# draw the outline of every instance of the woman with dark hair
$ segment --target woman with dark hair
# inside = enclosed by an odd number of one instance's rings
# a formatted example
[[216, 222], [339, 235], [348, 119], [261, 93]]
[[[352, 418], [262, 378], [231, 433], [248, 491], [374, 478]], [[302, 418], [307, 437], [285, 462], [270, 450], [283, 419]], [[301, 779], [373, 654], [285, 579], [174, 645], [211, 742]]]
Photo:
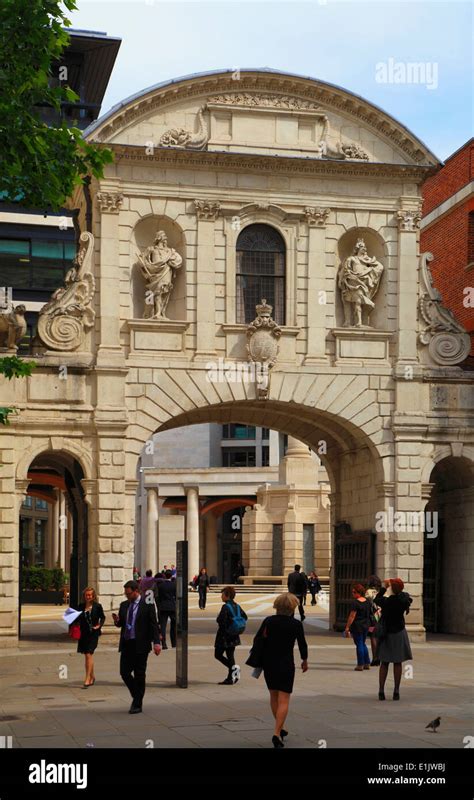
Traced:
[[384, 689], [390, 663], [393, 663], [394, 683], [393, 700], [400, 700], [399, 690], [402, 672], [402, 662], [413, 658], [407, 632], [405, 626], [405, 616], [409, 611], [412, 600], [409, 594], [403, 591], [405, 585], [401, 579], [396, 578], [384, 581], [384, 585], [376, 596], [374, 601], [381, 609], [381, 619], [379, 624], [380, 634], [378, 646], [378, 656], [380, 660], [379, 681], [379, 700], [385, 700]]
[[199, 572], [197, 579], [197, 586], [199, 594], [199, 607], [202, 611], [206, 606], [207, 593], [210, 585], [210, 580], [205, 567], [202, 567]]
[[352, 599], [350, 610], [345, 629], [345, 636], [348, 638], [352, 635], [356, 647], [357, 661], [356, 671], [370, 670], [370, 659], [367, 647], [365, 643], [370, 623], [370, 616], [371, 606], [369, 602], [365, 597], [365, 587], [359, 583], [355, 583], [352, 587]]
[[265, 619], [257, 633], [253, 644], [259, 637], [263, 637], [264, 642], [262, 654], [262, 663], [265, 681], [270, 694], [270, 702], [272, 713], [275, 719], [275, 727], [272, 741], [274, 748], [284, 748], [283, 740], [288, 734], [284, 726], [289, 709], [289, 705], [295, 677], [294, 646], [297, 641], [301, 659], [301, 667], [303, 672], [308, 671], [308, 650], [302, 622], [295, 619], [294, 614], [301, 600], [289, 592], [278, 595], [273, 604], [276, 614]]
[[247, 615], [240, 606], [235, 603], [235, 588], [228, 586], [222, 590], [221, 597], [223, 605], [217, 618], [218, 628], [215, 640], [215, 658], [227, 667], [228, 671], [227, 678], [220, 682], [220, 685], [229, 685], [237, 683], [240, 678], [240, 667], [236, 665], [234, 656], [235, 648], [241, 644], [239, 631], [243, 632]]
[[380, 661], [377, 656], [377, 648], [378, 642], [376, 634], [377, 628], [381, 615], [381, 610], [375, 603], [375, 598], [381, 588], [382, 584], [380, 578], [375, 575], [371, 575], [368, 580], [368, 587], [366, 591], [365, 596], [371, 605], [371, 612], [370, 625], [368, 631], [368, 636], [370, 639], [372, 656], [372, 660], [369, 666], [380, 666]]
[[320, 593], [322, 587], [317, 575], [314, 571], [311, 571], [308, 577], [308, 581], [309, 589], [312, 598], [311, 605], [316, 605], [317, 603], [316, 598], [316, 594]]
[[83, 687], [87, 688], [95, 683], [94, 666], [93, 655], [97, 646], [102, 627], [105, 621], [105, 616], [102, 605], [98, 601], [97, 595], [95, 591], [92, 587], [87, 587], [82, 594], [83, 601], [78, 605], [77, 610], [83, 612], [78, 619], [81, 635], [78, 641], [77, 652], [85, 654], [85, 667], [86, 675]]

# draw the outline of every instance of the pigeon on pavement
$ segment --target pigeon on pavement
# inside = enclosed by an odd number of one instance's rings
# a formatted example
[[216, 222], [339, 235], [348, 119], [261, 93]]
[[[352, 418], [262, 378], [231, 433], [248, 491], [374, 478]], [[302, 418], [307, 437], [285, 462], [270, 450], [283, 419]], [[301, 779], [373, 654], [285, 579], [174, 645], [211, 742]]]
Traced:
[[436, 730], [440, 725], [440, 723], [441, 717], [437, 717], [427, 725], [425, 729], [430, 729], [434, 732], [436, 732]]

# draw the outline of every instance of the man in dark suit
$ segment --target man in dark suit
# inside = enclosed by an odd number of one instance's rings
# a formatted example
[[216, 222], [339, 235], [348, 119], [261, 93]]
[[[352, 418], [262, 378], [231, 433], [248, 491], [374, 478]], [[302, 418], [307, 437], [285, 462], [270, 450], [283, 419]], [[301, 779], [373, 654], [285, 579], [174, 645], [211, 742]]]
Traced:
[[301, 572], [301, 567], [298, 563], [294, 568], [294, 571], [288, 575], [288, 591], [296, 596], [299, 602], [298, 608], [302, 622], [305, 618], [304, 610], [302, 603], [303, 597], [307, 590], [307, 585], [305, 576]]
[[141, 712], [145, 686], [147, 661], [152, 642], [155, 655], [159, 655], [161, 651], [161, 636], [154, 603], [141, 598], [138, 581], [130, 580], [124, 586], [124, 592], [127, 600], [121, 603], [118, 614], [112, 614], [116, 626], [121, 628], [119, 651], [121, 653], [120, 672], [122, 679], [128, 688], [132, 696], [132, 702], [129, 713], [134, 714]]
[[159, 621], [162, 637], [162, 645], [163, 649], [167, 649], [166, 638], [166, 632], [168, 617], [170, 620], [170, 635], [172, 648], [176, 648], [176, 581], [172, 579], [172, 571], [168, 569], [165, 573], [165, 580], [159, 584], [157, 592], [157, 602], [159, 610]]

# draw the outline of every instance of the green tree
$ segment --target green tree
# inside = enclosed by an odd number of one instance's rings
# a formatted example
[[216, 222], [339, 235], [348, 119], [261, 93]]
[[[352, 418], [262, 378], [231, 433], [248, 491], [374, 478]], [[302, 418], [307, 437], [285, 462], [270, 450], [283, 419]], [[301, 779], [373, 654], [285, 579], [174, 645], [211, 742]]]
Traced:
[[[36, 365], [34, 361], [24, 361], [15, 356], [9, 356], [7, 357], [0, 358], [0, 375], [4, 375], [9, 380], [15, 377], [23, 377], [31, 375], [33, 369]], [[0, 407], [0, 425], [9, 425], [9, 416], [11, 413], [15, 413], [15, 409], [7, 407]]]
[[71, 24], [65, 15], [76, 8], [76, 0], [0, 0], [0, 198], [11, 202], [15, 201], [24, 206], [57, 211], [71, 194], [76, 184], [83, 182], [90, 174], [102, 178], [104, 165], [113, 161], [113, 153], [108, 149], [86, 143], [79, 128], [68, 126], [64, 119], [57, 126], [49, 126], [40, 119], [41, 107], [50, 106], [59, 113], [62, 101], [77, 102], [80, 98], [66, 85], [52, 86], [53, 66], [58, 63], [70, 37], [64, 29]]

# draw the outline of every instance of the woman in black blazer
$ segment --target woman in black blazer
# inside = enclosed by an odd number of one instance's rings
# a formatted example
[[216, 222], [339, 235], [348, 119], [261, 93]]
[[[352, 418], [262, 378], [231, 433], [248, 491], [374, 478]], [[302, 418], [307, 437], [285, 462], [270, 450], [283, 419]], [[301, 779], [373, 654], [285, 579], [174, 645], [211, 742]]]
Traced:
[[295, 666], [293, 652], [295, 642], [297, 642], [301, 658], [301, 667], [303, 672], [308, 671], [308, 648], [305, 638], [303, 624], [294, 618], [294, 613], [299, 603], [298, 598], [291, 593], [283, 593], [276, 598], [273, 605], [277, 615], [265, 618], [255, 638], [263, 637], [265, 643], [263, 648], [262, 663], [265, 681], [270, 694], [270, 703], [272, 712], [275, 719], [275, 728], [272, 742], [275, 748], [280, 748], [284, 747], [283, 739], [289, 734], [283, 727], [288, 713], [290, 699], [293, 688], [295, 673]]
[[77, 652], [85, 654], [85, 667], [86, 675], [84, 684], [84, 688], [87, 688], [95, 683], [94, 666], [93, 655], [97, 646], [102, 627], [105, 621], [105, 616], [102, 605], [98, 602], [96, 593], [93, 588], [87, 587], [82, 594], [83, 602], [78, 606], [77, 610], [84, 612], [77, 618], [80, 625], [81, 635], [78, 643]]

